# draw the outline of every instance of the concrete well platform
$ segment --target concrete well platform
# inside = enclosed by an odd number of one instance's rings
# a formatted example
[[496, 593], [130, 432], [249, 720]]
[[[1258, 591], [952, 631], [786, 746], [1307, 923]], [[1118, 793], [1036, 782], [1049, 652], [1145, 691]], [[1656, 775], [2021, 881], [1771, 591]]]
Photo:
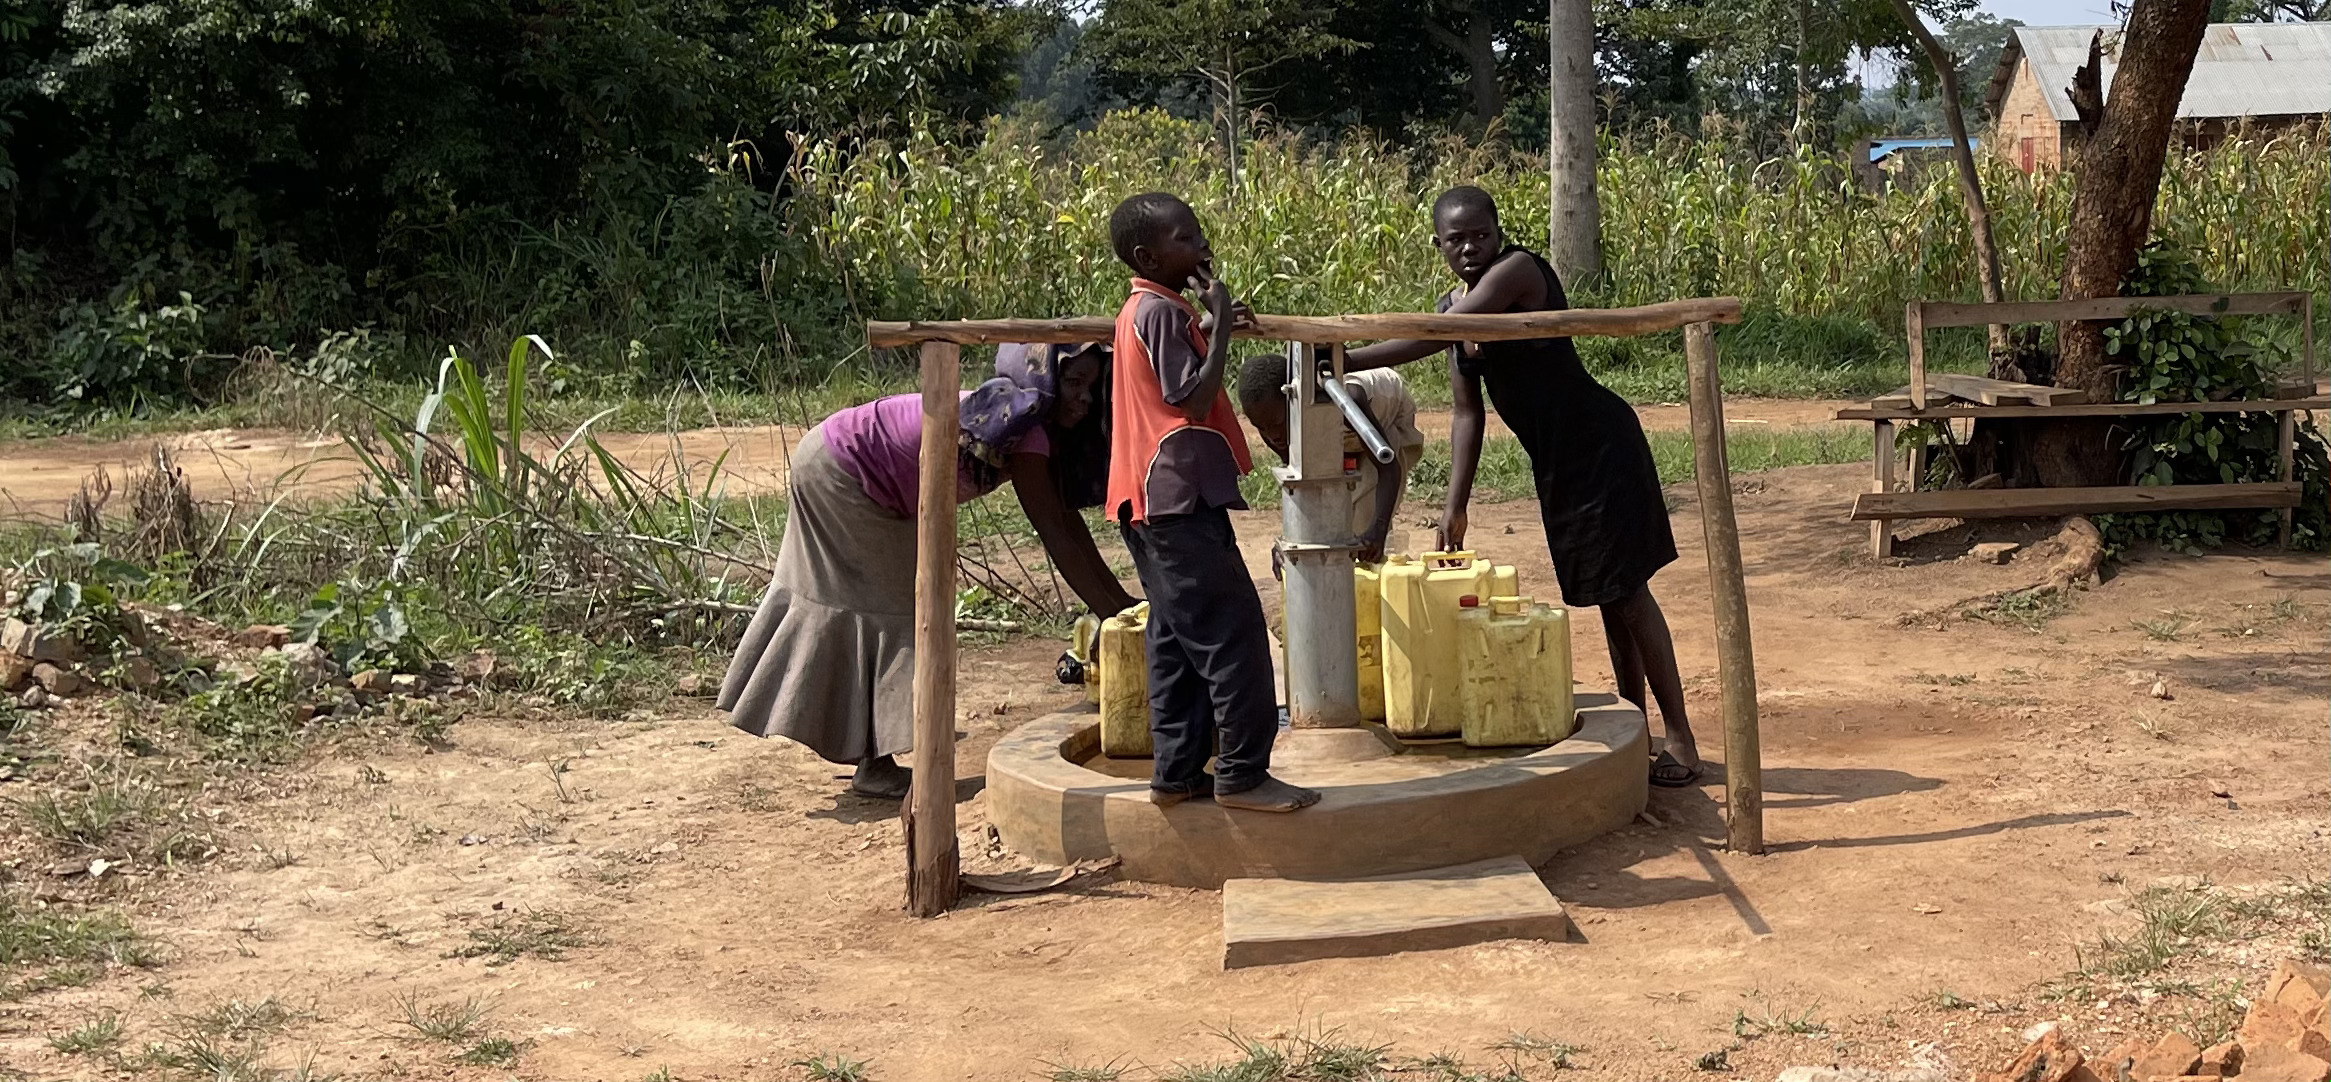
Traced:
[[1357, 762], [1275, 764], [1274, 774], [1323, 792], [1319, 805], [1286, 815], [1232, 811], [1200, 799], [1163, 809], [1147, 799], [1148, 760], [1108, 760], [1099, 756], [1098, 716], [1090, 711], [1041, 717], [999, 740], [989, 755], [986, 792], [991, 819], [1006, 843], [1035, 861], [1056, 864], [1118, 856], [1127, 877], [1143, 881], [1216, 889], [1231, 878], [1339, 879], [1410, 872], [1512, 856], [1540, 865], [1557, 851], [1625, 825], [1646, 807], [1649, 741], [1644, 715], [1612, 694], [1579, 694], [1579, 728], [1567, 741], [1537, 749], [1469, 749], [1453, 743], [1412, 746], [1405, 754]]

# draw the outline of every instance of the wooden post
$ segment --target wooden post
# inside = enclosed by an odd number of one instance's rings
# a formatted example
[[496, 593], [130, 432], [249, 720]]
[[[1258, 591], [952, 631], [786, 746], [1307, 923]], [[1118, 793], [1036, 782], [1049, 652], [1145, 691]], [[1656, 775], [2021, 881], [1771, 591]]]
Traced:
[[[1887, 420], [1873, 421], [1873, 491], [1883, 493], [1892, 491], [1895, 465], [1895, 441], [1894, 424]], [[1871, 554], [1874, 559], [1883, 560], [1891, 555], [1893, 540], [1890, 521], [1873, 520], [1871, 526]]]
[[1920, 410], [1927, 408], [1924, 339], [1924, 314], [1921, 301], [1907, 303], [1905, 315], [1905, 328], [1910, 378], [1910, 393], [1912, 408]]
[[1700, 499], [1716, 626], [1725, 752], [1728, 849], [1753, 854], [1763, 852], [1761, 763], [1758, 733], [1756, 688], [1743, 569], [1726, 456], [1724, 419], [1713, 325], [1697, 322], [1684, 328], [1697, 491]]
[[[2297, 411], [2285, 409], [2278, 413], [2278, 481], [2286, 483], [2292, 481], [2294, 474], [2296, 423]], [[2279, 511], [2278, 548], [2288, 549], [2291, 543], [2294, 519], [2294, 509], [2286, 507]]]
[[[2315, 397], [2313, 292], [2308, 290], [2300, 302], [2301, 340], [2301, 368], [2304, 397]], [[2278, 431], [2279, 481], [2288, 482], [2293, 478], [2297, 416], [2294, 411], [2286, 410], [2279, 415]], [[2289, 549], [2294, 517], [2293, 509], [2285, 508], [2279, 514], [2278, 548]]]
[[921, 347], [922, 430], [918, 499], [912, 784], [901, 814], [908, 856], [907, 908], [914, 917], [932, 917], [948, 911], [959, 897], [959, 857], [954, 808], [955, 766], [954, 728], [957, 642], [954, 626], [957, 517], [959, 347], [949, 342], [924, 342]]
[[2302, 378], [2305, 385], [2304, 397], [2313, 397], [2316, 393], [2316, 385], [2314, 359], [2314, 331], [2313, 294], [2310, 290], [2302, 297], [2300, 309], [2302, 348], [2301, 352]]

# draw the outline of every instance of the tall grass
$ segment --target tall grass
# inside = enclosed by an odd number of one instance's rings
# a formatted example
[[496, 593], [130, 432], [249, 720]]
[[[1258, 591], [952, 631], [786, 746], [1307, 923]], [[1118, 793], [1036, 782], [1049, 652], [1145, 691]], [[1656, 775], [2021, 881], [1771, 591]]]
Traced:
[[[1536, 244], [1548, 195], [1542, 158], [1447, 140], [1408, 150], [1357, 137], [1329, 143], [1266, 133], [1250, 147], [1235, 204], [1204, 128], [1151, 111], [1115, 113], [1062, 148], [1048, 150], [1000, 129], [975, 147], [947, 147], [927, 138], [851, 156], [830, 145], [812, 148], [796, 164], [803, 213], [823, 254], [881, 314], [930, 318], [1104, 313], [1122, 300], [1125, 274], [1107, 247], [1106, 217], [1118, 199], [1141, 190], [1164, 189], [1188, 198], [1206, 225], [1226, 276], [1263, 311], [1314, 313], [1426, 309], [1452, 282], [1428, 245], [1430, 200], [1448, 184], [1477, 182], [1500, 198], [1514, 241]], [[1721, 138], [1605, 139], [1599, 179], [1609, 280], [1579, 300], [1629, 305], [1693, 295], [1741, 295], [1755, 308], [1795, 316], [1843, 316], [1893, 330], [1906, 299], [1976, 299], [1965, 216], [1949, 172], [1938, 169], [1908, 186], [1873, 195], [1859, 189], [1842, 158], [1810, 149], [1758, 162]], [[2156, 218], [2156, 233], [2200, 254], [2209, 277], [2230, 289], [2331, 287], [2331, 140], [2320, 130], [2242, 137], [2207, 152], [2172, 153]], [[2063, 259], [2071, 174], [2022, 174], [2001, 158], [1982, 162], [2010, 298], [2053, 297]]]

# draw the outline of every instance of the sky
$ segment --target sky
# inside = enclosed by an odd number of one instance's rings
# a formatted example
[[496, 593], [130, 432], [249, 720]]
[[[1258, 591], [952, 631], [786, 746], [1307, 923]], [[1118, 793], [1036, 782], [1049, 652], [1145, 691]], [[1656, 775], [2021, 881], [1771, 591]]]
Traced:
[[[1983, 12], [2001, 19], [2013, 19], [2032, 26], [2093, 25], [2118, 25], [2122, 19], [2112, 11], [2111, 0], [1982, 0], [1977, 6]], [[1865, 85], [1874, 89], [1892, 85], [1895, 74], [1892, 59], [1849, 60], [1852, 73]]]
[[2001, 19], [2013, 18], [2034, 26], [2107, 24], [2121, 21], [2113, 12], [2109, 0], [1982, 0], [1979, 9]]

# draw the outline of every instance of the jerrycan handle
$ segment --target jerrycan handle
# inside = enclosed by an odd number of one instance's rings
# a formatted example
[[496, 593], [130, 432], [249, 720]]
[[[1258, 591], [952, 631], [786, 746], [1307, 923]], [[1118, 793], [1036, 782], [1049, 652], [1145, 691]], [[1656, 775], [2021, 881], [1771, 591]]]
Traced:
[[1512, 596], [1500, 596], [1490, 598], [1491, 613], [1495, 616], [1510, 616], [1519, 615], [1528, 602], [1527, 598]]
[[1425, 553], [1422, 558], [1432, 569], [1467, 567], [1475, 563], [1475, 553], [1471, 550], [1457, 550], [1448, 552], [1437, 552]]

